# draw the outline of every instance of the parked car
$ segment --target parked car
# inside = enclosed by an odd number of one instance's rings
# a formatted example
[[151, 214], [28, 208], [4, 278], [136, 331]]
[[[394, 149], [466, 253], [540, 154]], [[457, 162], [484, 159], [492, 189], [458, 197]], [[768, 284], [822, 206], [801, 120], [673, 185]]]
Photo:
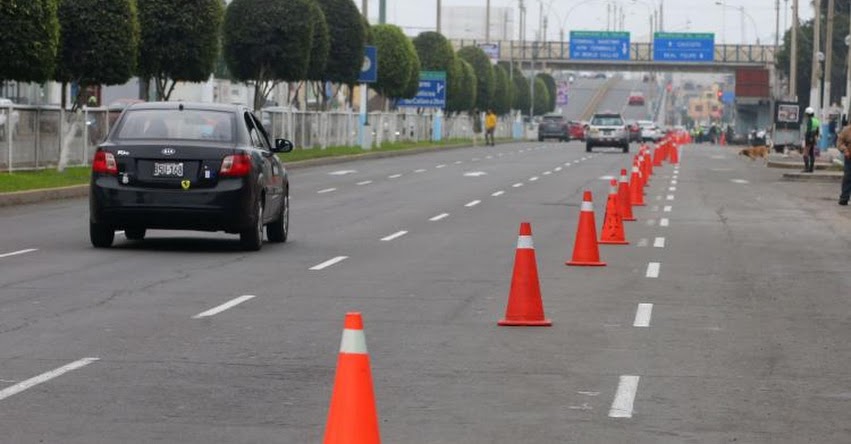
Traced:
[[630, 93], [628, 100], [628, 105], [633, 106], [641, 106], [645, 105], [645, 101], [644, 94], [639, 91], [634, 91]]
[[568, 121], [569, 135], [570, 140], [576, 140], [585, 141], [586, 124], [580, 121]]
[[662, 130], [652, 121], [647, 120], [637, 121], [641, 129], [641, 142], [657, 142], [662, 139], [664, 135]]
[[621, 114], [612, 112], [595, 113], [590, 121], [588, 133], [586, 135], [586, 151], [591, 152], [594, 147], [604, 146], [621, 148], [625, 154], [629, 151], [629, 137], [627, 127]]
[[13, 101], [7, 98], [0, 98], [0, 136], [4, 141], [7, 137], [7, 131], [10, 131], [12, 138], [15, 138], [20, 118], [20, 114], [18, 110], [9, 108], [15, 104]]
[[278, 139], [272, 145], [260, 120], [245, 106], [235, 105], [165, 102], [131, 104], [120, 116], [115, 128], [95, 152], [90, 187], [90, 241], [96, 248], [106, 248], [112, 245], [116, 230], [124, 230], [127, 240], [143, 240], [148, 229], [219, 231], [239, 234], [242, 247], [248, 251], [262, 248], [264, 228], [269, 242], [285, 242], [288, 235], [289, 209], [289, 184], [286, 171], [275, 153], [292, 151], [290, 140]]
[[570, 140], [570, 134], [567, 120], [560, 114], [548, 114], [543, 117], [538, 126], [538, 140], [543, 141], [549, 138], [555, 138], [561, 141], [566, 141]]

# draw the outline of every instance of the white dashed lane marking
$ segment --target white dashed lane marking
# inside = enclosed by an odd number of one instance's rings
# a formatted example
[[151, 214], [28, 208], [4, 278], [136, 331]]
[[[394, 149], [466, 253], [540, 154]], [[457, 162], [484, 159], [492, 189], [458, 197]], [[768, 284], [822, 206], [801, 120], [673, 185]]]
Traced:
[[499, 191], [497, 191], [491, 194], [491, 196], [496, 197], [503, 195], [505, 192], [501, 190]]
[[671, 212], [672, 210], [672, 206], [665, 206], [663, 210], [665, 212]]
[[373, 183], [373, 181], [369, 180], [365, 180], [367, 181], [362, 181], [357, 183], [358, 187], [359, 186], [367, 185]]
[[639, 376], [625, 375], [620, 376], [616, 394], [609, 412], [609, 417], [616, 418], [632, 418], [633, 407], [639, 380]]
[[66, 373], [79, 369], [99, 360], [99, 358], [93, 357], [88, 357], [73, 362], [58, 368], [34, 377], [21, 382], [6, 388], [0, 391], [0, 400], [2, 400], [22, 392], [28, 389], [51, 380]]
[[422, 173], [426, 171], [425, 169], [418, 169], [413, 171], [415, 172], [413, 173]]
[[652, 315], [653, 304], [649, 303], [640, 303], [637, 308], [633, 326], [636, 327], [649, 327]]
[[394, 179], [398, 178], [402, 176], [402, 174], [394, 174], [389, 176], [388, 175], [388, 179]]
[[529, 179], [530, 183], [531, 182], [537, 181], [539, 178], [538, 176], [534, 176]]
[[437, 169], [441, 169], [446, 167], [446, 165], [445, 164], [441, 164], [434, 167]]
[[429, 219], [429, 221], [438, 221], [443, 219], [449, 216], [449, 213], [442, 213], [442, 214], [435, 216]]
[[380, 240], [386, 242], [394, 240], [403, 236], [409, 232], [407, 231], [402, 230], [397, 232], [383, 238]]
[[660, 221], [659, 225], [663, 227], [668, 227], [670, 223], [669, 219], [665, 218], [662, 218]]
[[349, 258], [347, 256], [339, 256], [321, 263], [314, 266], [308, 269], [312, 271], [317, 271], [322, 270], [343, 261]]
[[516, 183], [511, 186], [515, 188], [516, 188], [524, 186], [523, 185], [523, 183]]
[[326, 189], [325, 189], [317, 191], [317, 194], [322, 194], [329, 193], [337, 190], [335, 189], [337, 188], [328, 188]]
[[647, 268], [646, 273], [646, 277], [649, 278], [658, 278], [660, 271], [660, 263], [656, 262], [649, 262]]
[[0, 254], [0, 259], [29, 253], [34, 252], [39, 250], [37, 249], [22, 249], [24, 250], [20, 250], [2, 254]]
[[659, 248], [664, 248], [665, 246], [665, 238], [663, 237], [656, 237], [654, 241], [654, 247]]
[[194, 319], [198, 319], [206, 317], [210, 317], [243, 303], [256, 297], [255, 295], [243, 295], [211, 309], [198, 314], [192, 317]]
[[465, 203], [465, 207], [472, 207], [477, 205], [482, 202], [480, 201], [482, 200], [475, 200], [470, 202], [466, 204]]

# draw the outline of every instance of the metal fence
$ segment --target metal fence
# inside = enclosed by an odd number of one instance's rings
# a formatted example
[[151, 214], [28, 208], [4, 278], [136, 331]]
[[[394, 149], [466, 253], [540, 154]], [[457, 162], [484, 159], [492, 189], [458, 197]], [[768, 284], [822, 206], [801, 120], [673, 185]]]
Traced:
[[[55, 106], [35, 106], [13, 105], [0, 108], [0, 171], [7, 171], [53, 167], [59, 164], [62, 144], [67, 144], [67, 166], [90, 165], [95, 148], [103, 141], [121, 112], [104, 108], [85, 108], [76, 112], [67, 111]], [[353, 112], [317, 112], [264, 110], [259, 114], [272, 138], [287, 138], [293, 141], [296, 147], [303, 149], [323, 149], [334, 146], [358, 146], [358, 114]], [[377, 146], [387, 143], [404, 142], [418, 142], [432, 140], [435, 115], [425, 113], [378, 112], [368, 114], [373, 143]], [[465, 114], [443, 117], [441, 128], [443, 139], [464, 139], [472, 137], [472, 118]], [[496, 132], [496, 137], [511, 137], [511, 119], [500, 118]]]

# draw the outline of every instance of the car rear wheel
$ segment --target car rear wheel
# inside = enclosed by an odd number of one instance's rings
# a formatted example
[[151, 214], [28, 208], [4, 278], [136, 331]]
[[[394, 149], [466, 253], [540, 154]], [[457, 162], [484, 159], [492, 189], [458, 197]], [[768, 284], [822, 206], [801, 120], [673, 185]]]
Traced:
[[90, 222], [90, 241], [95, 248], [108, 248], [112, 246], [114, 239], [115, 232], [113, 228], [107, 225], [103, 224]]
[[263, 221], [263, 207], [259, 199], [255, 205], [256, 209], [255, 211], [256, 219], [253, 226], [245, 230], [240, 233], [240, 242], [243, 249], [249, 251], [257, 251], [261, 249], [263, 241], [263, 230], [264, 226]]
[[129, 240], [143, 240], [146, 234], [146, 228], [138, 228], [136, 229], [126, 229], [124, 235]]
[[283, 198], [282, 207], [278, 218], [270, 224], [266, 226], [266, 231], [267, 237], [270, 242], [281, 243], [286, 242], [288, 235], [289, 211], [289, 199], [287, 194]]

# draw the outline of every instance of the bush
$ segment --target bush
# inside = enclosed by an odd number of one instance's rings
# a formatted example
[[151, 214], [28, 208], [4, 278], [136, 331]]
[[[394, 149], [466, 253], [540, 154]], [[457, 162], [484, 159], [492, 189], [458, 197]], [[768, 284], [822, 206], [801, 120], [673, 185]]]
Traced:
[[57, 0], [30, 0], [25, 2], [5, 0], [0, 2], [0, 73], [0, 80], [13, 80], [23, 82], [44, 82], [52, 78], [55, 69], [57, 52], [59, 44], [59, 25], [57, 13]]

